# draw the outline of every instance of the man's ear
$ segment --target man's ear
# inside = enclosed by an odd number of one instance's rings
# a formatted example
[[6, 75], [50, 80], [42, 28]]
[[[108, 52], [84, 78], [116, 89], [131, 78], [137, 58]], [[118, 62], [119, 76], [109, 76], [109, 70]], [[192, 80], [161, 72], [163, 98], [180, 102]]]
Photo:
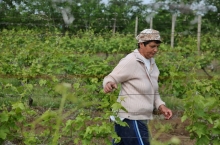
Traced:
[[139, 42], [140, 49], [142, 45], [143, 48], [144, 43], [142, 42], [140, 44]]

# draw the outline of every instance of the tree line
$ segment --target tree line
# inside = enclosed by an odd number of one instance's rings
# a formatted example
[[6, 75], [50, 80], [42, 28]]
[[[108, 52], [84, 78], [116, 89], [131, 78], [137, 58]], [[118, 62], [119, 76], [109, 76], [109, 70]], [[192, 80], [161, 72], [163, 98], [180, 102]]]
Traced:
[[[177, 14], [176, 23], [176, 27], [175, 27], [177, 34], [189, 35], [196, 34], [197, 30], [196, 19], [199, 14], [198, 11], [200, 11], [202, 16], [202, 33], [212, 33], [216, 36], [219, 36], [220, 12], [220, 2], [215, 0], [205, 0], [201, 1], [193, 0], [171, 0], [168, 2], [165, 0], [157, 0], [153, 3], [143, 4], [143, 0], [109, 0], [107, 4], [100, 0], [76, 0], [72, 1], [64, 0], [50, 0], [46, 1], [42, 0], [34, 1], [36, 0], [18, 0], [14, 1], [10, 0], [2, 0], [0, 3], [0, 10], [1, 14], [0, 19], [0, 29], [17, 29], [21, 28], [28, 29], [53, 30], [57, 29], [64, 33], [67, 31], [73, 33], [75, 33], [80, 30], [92, 30], [96, 33], [99, 33], [109, 31], [115, 31], [121, 33], [134, 33], [136, 23], [138, 22], [137, 32], [150, 27], [149, 19], [153, 20], [153, 28], [159, 30], [166, 35], [170, 35], [171, 31], [172, 15]], [[139, 21], [136, 21], [137, 17]]]

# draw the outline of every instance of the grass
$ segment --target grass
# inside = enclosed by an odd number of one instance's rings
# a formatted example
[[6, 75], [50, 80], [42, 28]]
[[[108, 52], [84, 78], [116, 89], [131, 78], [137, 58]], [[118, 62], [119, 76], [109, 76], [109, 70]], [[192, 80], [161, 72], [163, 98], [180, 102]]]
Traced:
[[[43, 107], [48, 108], [59, 108], [61, 99], [61, 96], [57, 96], [51, 97], [52, 96], [45, 94], [46, 90], [43, 90], [43, 88], [40, 92], [39, 89], [37, 89], [31, 93], [33, 93], [32, 99], [33, 97], [34, 103], [33, 101], [33, 106]], [[149, 124], [149, 129], [151, 128], [155, 128], [157, 131], [156, 135], [153, 136], [152, 141], [151, 141], [153, 145], [165, 145], [174, 144], [171, 140], [164, 142], [158, 141], [158, 136], [162, 133], [168, 133], [173, 130], [172, 126], [169, 124], [162, 124], [159, 122], [154, 122], [153, 124]], [[172, 109], [177, 108], [178, 104], [180, 109], [181, 108], [182, 102], [182, 100], [174, 97], [164, 97], [163, 99], [167, 104], [168, 107]], [[15, 102], [19, 100], [15, 97], [6, 97], [0, 99], [0, 103], [5, 102]], [[72, 108], [74, 107], [72, 103], [67, 101], [65, 107], [66, 108]], [[100, 144], [100, 141], [99, 142]]]
[[183, 100], [173, 96], [169, 96], [171, 97], [163, 97], [162, 99], [166, 104], [166, 106], [172, 110], [176, 110], [180, 111], [184, 110], [183, 101]]
[[[61, 99], [61, 96], [57, 96], [51, 97], [50, 95], [44, 94], [40, 94], [38, 91], [38, 95], [34, 93], [33, 92], [33, 96], [31, 98], [33, 99], [33, 103], [32, 106], [39, 106], [47, 108], [59, 108]], [[183, 103], [182, 99], [181, 99], [174, 97], [165, 97], [161, 99], [166, 103], [166, 106], [172, 110], [176, 110], [181, 111], [179, 110], [184, 110]], [[8, 104], [10, 102], [15, 102], [20, 100], [20, 98], [18, 97], [0, 97], [0, 104]], [[70, 101], [67, 101], [65, 104], [65, 108], [70, 108], [74, 106]]]
[[[32, 106], [38, 106], [48, 108], [59, 108], [61, 99], [61, 95], [58, 95], [60, 94], [54, 92], [54, 90], [53, 85], [49, 86], [40, 86], [39, 83], [39, 79], [34, 79], [29, 82], [33, 87], [34, 88], [30, 89], [22, 83], [20, 79], [14, 78], [0, 78], [0, 105], [3, 104], [7, 104], [10, 102], [14, 102], [18, 101], [22, 98], [27, 100], [31, 97], [33, 99], [33, 103]], [[182, 100], [173, 96], [164, 96], [166, 97], [161, 96], [162, 100], [166, 102], [166, 106], [173, 110], [183, 110], [183, 104]], [[74, 107], [72, 103], [68, 100], [65, 104], [65, 108], [70, 108]], [[47, 81], [49, 83], [50, 83], [48, 79]], [[71, 81], [75, 81], [73, 80], [68, 80]], [[23, 96], [23, 97], [20, 96], [24, 95]]]
[[173, 128], [171, 124], [162, 124], [159, 122], [156, 124], [154, 124], [154, 128], [157, 130], [161, 131], [162, 132], [166, 132], [167, 133], [173, 130]]

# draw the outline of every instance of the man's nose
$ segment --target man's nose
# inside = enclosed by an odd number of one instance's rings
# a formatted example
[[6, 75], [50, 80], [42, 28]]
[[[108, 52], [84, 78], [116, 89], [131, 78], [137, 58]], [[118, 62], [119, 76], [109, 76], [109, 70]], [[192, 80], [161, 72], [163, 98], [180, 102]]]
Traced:
[[155, 47], [154, 50], [156, 53], [158, 51], [158, 47]]

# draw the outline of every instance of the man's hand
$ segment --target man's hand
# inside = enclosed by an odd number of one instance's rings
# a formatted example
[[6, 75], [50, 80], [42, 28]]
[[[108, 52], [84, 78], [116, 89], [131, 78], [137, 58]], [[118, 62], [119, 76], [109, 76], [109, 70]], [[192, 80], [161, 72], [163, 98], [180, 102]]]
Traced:
[[164, 116], [166, 120], [170, 119], [172, 116], [172, 111], [164, 105], [160, 105], [158, 109], [159, 109], [159, 110]]
[[108, 82], [105, 86], [104, 88], [104, 92], [107, 93], [111, 92], [115, 89], [117, 89], [117, 84], [112, 82]]

